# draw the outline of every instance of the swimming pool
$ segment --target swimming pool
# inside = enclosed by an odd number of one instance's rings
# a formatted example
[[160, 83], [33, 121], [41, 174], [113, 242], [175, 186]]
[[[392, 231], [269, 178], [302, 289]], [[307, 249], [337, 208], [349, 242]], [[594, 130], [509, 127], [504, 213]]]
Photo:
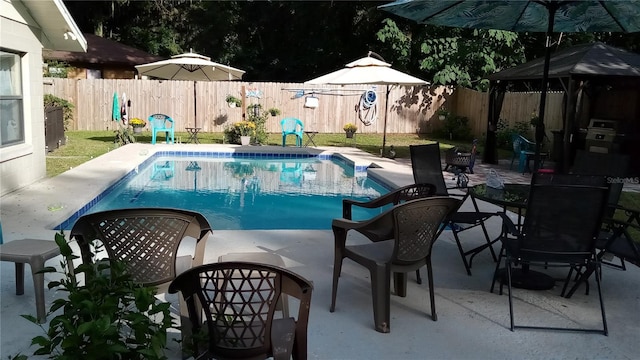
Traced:
[[[290, 229], [331, 229], [331, 219], [342, 216], [342, 199], [346, 197], [367, 201], [389, 191], [386, 187], [366, 176], [366, 167], [357, 166], [339, 156], [308, 156], [277, 154], [227, 154], [185, 154], [177, 152], [162, 152], [153, 156], [73, 216], [61, 224], [57, 228], [69, 229], [81, 214], [119, 208], [160, 207], [171, 207], [188, 209], [200, 212], [207, 218], [214, 229], [223, 230]], [[380, 213], [381, 209], [373, 210], [357, 209], [354, 213], [354, 219], [368, 218]]]

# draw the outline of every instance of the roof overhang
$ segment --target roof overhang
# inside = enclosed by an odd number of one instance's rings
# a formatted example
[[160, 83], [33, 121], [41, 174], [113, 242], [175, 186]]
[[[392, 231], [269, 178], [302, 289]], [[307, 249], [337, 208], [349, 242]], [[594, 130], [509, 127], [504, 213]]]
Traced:
[[22, 3], [36, 23], [35, 25], [41, 29], [42, 33], [41, 42], [46, 49], [80, 52], [86, 52], [87, 48], [87, 42], [82, 33], [65, 6], [62, 0], [21, 0]]

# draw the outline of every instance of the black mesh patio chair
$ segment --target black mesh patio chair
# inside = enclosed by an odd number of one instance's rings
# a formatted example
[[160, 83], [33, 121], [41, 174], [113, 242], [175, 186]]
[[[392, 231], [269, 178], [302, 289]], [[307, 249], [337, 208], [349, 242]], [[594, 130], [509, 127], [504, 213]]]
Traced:
[[[393, 272], [395, 292], [398, 296], [406, 297], [406, 273], [427, 265], [432, 319], [437, 320], [435, 308], [431, 256], [432, 247], [444, 219], [459, 206], [460, 200], [448, 197], [431, 197], [404, 202], [371, 219], [362, 221], [354, 221], [342, 218], [333, 220], [332, 227], [334, 233], [335, 251], [332, 296], [330, 311], [334, 313], [338, 283], [344, 258], [348, 258], [367, 268], [370, 272], [373, 300], [374, 322], [376, 331], [386, 333], [390, 331], [390, 280]], [[387, 227], [393, 235], [391, 239], [356, 245], [346, 245], [348, 231], [355, 230], [364, 234], [370, 229], [379, 229]]]
[[[310, 281], [286, 269], [272, 265], [249, 262], [218, 262], [193, 268], [179, 275], [171, 284], [169, 288], [170, 293], [180, 292], [185, 300], [194, 336], [183, 345], [190, 346], [195, 359], [264, 359], [272, 356], [275, 360], [286, 359], [307, 359], [307, 333], [309, 312], [313, 286]], [[297, 318], [290, 317], [276, 318], [277, 305], [284, 294], [289, 298], [297, 299], [298, 309]]]
[[[378, 208], [388, 205], [396, 205], [406, 201], [429, 197], [435, 195], [435, 186], [432, 184], [411, 184], [392, 191], [377, 198], [367, 201], [359, 201], [352, 199], [343, 199], [343, 219], [352, 220], [352, 216], [353, 206], [371, 209]], [[380, 222], [377, 227], [373, 226], [367, 227], [357, 230], [373, 242], [392, 239], [394, 235], [392, 227], [387, 224]], [[419, 271], [417, 271], [417, 281], [420, 285], [422, 282]]]
[[[116, 259], [124, 262], [126, 269], [132, 276], [134, 281], [143, 285], [159, 287], [159, 292], [163, 292], [180, 271], [203, 263], [206, 240], [211, 231], [211, 227], [206, 219], [199, 213], [181, 209], [161, 208], [135, 208], [103, 211], [84, 215], [77, 220], [70, 233], [71, 237], [76, 240], [80, 249], [83, 262], [88, 264], [94, 261], [90, 245], [95, 241], [102, 243], [109, 259]], [[187, 236], [196, 240], [195, 253], [191, 256], [178, 257], [178, 247]]]
[[[491, 240], [488, 234], [484, 221], [497, 214], [494, 212], [487, 212], [473, 211], [469, 212], [461, 211], [456, 211], [445, 220], [445, 225], [440, 230], [441, 233], [444, 229], [451, 229], [467, 273], [470, 276], [473, 258], [483, 250], [489, 248], [493, 260], [497, 262], [497, 257], [492, 246], [497, 240]], [[458, 189], [465, 191], [466, 187], [458, 187], [448, 188], [445, 182], [442, 171], [440, 148], [438, 143], [433, 144], [419, 145], [411, 145], [410, 150], [414, 182], [417, 183], [429, 183], [436, 186], [435, 196], [460, 196], [463, 203], [469, 195], [465, 192], [461, 195], [449, 192], [449, 190]], [[459, 233], [473, 228], [477, 226], [480, 226], [484, 235], [486, 243], [469, 250], [463, 248]]]
[[[104, 248], [108, 259], [118, 260], [124, 263], [125, 269], [136, 283], [146, 286], [155, 286], [158, 293], [165, 293], [170, 283], [180, 272], [203, 263], [204, 253], [208, 236], [211, 232], [211, 227], [205, 217], [199, 213], [181, 209], [163, 208], [136, 208], [103, 211], [84, 215], [77, 220], [70, 233], [71, 237], [76, 240], [81, 252], [82, 262], [87, 264], [102, 260], [93, 256], [92, 245], [96, 242]], [[178, 256], [178, 249], [186, 238], [195, 239], [195, 249], [192, 254]], [[183, 323], [188, 321], [183, 299], [179, 298], [180, 315]]]
[[[640, 239], [635, 239], [633, 234], [640, 233], [640, 211], [617, 206], [616, 210], [624, 213], [624, 219], [605, 218], [604, 222], [607, 230], [600, 233], [596, 246], [600, 250], [598, 256], [604, 264], [626, 270], [626, 261], [640, 267]], [[608, 261], [604, 261], [608, 253], [620, 259], [620, 264], [616, 264]], [[636, 231], [633, 233], [629, 230]]]
[[[607, 204], [604, 211], [603, 225], [596, 246], [599, 250], [598, 256], [602, 259], [604, 264], [625, 270], [625, 259], [629, 259], [632, 263], [639, 265], [638, 247], [629, 234], [628, 229], [638, 226], [637, 211], [625, 208], [618, 204], [623, 189], [624, 181], [628, 173], [630, 159], [628, 155], [613, 153], [597, 153], [578, 150], [571, 170], [572, 174], [595, 175], [605, 176], [608, 180], [610, 188]], [[621, 260], [619, 264], [609, 261], [603, 261], [607, 253], [616, 256]], [[622, 219], [613, 219], [617, 212], [622, 214]]]
[[[609, 190], [605, 183], [604, 177], [537, 173], [533, 175], [531, 190], [527, 205], [525, 218], [521, 229], [517, 228], [506, 214], [502, 213], [503, 223], [501, 259], [504, 255], [509, 299], [510, 327], [512, 331], [516, 328], [562, 330], [608, 333], [600, 283], [600, 261], [596, 254], [596, 241]], [[567, 275], [561, 295], [564, 295], [568, 283], [574, 269], [580, 271], [572, 292], [595, 271], [603, 326], [603, 329], [590, 329], [515, 325], [513, 306], [513, 267], [522, 266], [521, 273], [526, 274], [530, 266], [549, 267], [567, 267], [571, 269]], [[492, 282], [505, 280], [497, 264]]]

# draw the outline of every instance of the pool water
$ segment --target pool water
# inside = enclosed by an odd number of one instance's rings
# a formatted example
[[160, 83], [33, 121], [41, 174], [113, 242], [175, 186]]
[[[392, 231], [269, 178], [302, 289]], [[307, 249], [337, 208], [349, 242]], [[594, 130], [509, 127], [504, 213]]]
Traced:
[[[366, 171], [356, 172], [353, 166], [340, 159], [298, 158], [276, 158], [272, 159], [189, 157], [163, 156], [139, 169], [136, 174], [121, 182], [86, 212], [90, 213], [119, 208], [170, 207], [187, 209], [200, 212], [207, 218], [213, 229], [224, 230], [286, 229], [331, 229], [331, 220], [342, 216], [342, 199], [346, 197], [362, 200], [369, 200], [389, 191], [384, 186], [366, 177]], [[380, 214], [383, 209], [370, 210], [354, 208], [353, 219], [364, 219]]]

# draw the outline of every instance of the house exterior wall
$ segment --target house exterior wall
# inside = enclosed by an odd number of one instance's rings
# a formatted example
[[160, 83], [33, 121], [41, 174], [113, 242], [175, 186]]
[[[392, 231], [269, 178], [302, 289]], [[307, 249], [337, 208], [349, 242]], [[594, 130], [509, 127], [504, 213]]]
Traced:
[[[119, 68], [105, 67], [101, 69], [101, 79], [135, 79], [136, 73], [135, 71]], [[67, 78], [79, 80], [88, 78], [87, 73], [87, 68], [81, 66], [77, 64], [72, 64], [72, 66], [69, 70], [67, 74]]]
[[0, 195], [3, 195], [32, 183], [46, 176], [45, 137], [44, 128], [43, 88], [42, 65], [42, 44], [40, 38], [41, 34], [39, 29], [20, 16], [11, 2], [0, 1], [0, 46], [3, 50], [21, 55], [24, 132], [25, 138], [24, 143], [0, 148]]
[[86, 69], [84, 68], [73, 67], [68, 69], [67, 78], [79, 80], [77, 79], [85, 79], [87, 78], [86, 73]]

